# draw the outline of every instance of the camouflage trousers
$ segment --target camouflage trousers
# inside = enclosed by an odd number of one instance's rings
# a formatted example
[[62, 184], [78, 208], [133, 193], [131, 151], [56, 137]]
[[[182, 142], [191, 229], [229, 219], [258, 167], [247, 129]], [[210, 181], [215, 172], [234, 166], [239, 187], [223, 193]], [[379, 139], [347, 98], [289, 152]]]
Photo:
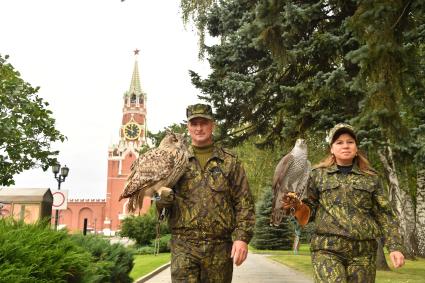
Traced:
[[376, 268], [376, 258], [377, 244], [376, 240], [353, 240], [339, 236], [327, 235], [313, 235], [311, 242], [312, 261], [314, 272], [314, 278], [315, 282], [358, 282], [364, 283], [375, 282]]
[[230, 257], [231, 253], [232, 243], [230, 242], [213, 243], [204, 241], [194, 242], [188, 242], [174, 236], [171, 241], [171, 277], [173, 283], [192, 283], [199, 282], [206, 283], [228, 283], [232, 282], [233, 263]]

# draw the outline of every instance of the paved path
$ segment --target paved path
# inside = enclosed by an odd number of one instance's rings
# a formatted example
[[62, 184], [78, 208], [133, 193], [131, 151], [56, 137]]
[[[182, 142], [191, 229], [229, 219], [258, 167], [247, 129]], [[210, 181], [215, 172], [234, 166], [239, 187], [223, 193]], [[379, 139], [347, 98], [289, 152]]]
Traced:
[[[311, 279], [296, 271], [269, 259], [268, 260], [266, 255], [254, 254], [250, 253], [246, 261], [240, 266], [234, 268], [232, 283], [275, 283], [279, 282], [296, 283], [309, 283], [313, 282]], [[168, 268], [146, 282], [151, 283], [171, 283], [170, 274], [170, 268]]]

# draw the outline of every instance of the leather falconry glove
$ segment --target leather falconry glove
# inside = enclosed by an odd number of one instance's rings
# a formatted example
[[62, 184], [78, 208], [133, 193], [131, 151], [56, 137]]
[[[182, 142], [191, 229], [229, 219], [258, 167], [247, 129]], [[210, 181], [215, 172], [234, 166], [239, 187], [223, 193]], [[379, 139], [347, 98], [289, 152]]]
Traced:
[[286, 215], [290, 215], [294, 216], [299, 224], [299, 225], [304, 226], [307, 224], [310, 216], [310, 208], [300, 200], [296, 194], [297, 193], [288, 192], [282, 199], [282, 207], [285, 212]]

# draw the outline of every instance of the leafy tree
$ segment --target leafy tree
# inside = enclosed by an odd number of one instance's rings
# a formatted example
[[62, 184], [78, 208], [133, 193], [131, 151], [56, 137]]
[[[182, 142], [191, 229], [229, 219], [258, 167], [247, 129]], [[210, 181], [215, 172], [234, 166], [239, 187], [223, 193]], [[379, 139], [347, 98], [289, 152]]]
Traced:
[[158, 147], [160, 143], [165, 136], [168, 131], [170, 131], [176, 133], [180, 133], [182, 134], [187, 133], [187, 129], [186, 124], [182, 123], [175, 123], [165, 128], [161, 131], [157, 131], [159, 132], [155, 134], [154, 133], [148, 132], [148, 138], [151, 140], [154, 147]]
[[200, 46], [199, 57], [202, 58], [204, 50], [205, 33], [206, 21], [206, 17], [210, 7], [217, 1], [215, 0], [181, 0], [180, 5], [182, 12], [182, 18], [184, 23], [187, 24], [191, 19], [193, 22], [198, 32], [199, 38], [199, 48]]
[[[136, 216], [132, 215], [124, 219], [122, 223], [120, 235], [135, 240], [139, 246], [149, 245], [156, 237], [156, 229], [158, 221], [157, 218], [156, 209], [152, 206], [148, 213], [141, 216]], [[161, 222], [160, 230], [161, 234], [168, 234], [169, 230], [165, 222]]]
[[0, 54], [0, 168], [0, 185], [10, 185], [14, 184], [13, 176], [28, 169], [39, 166], [45, 171], [51, 165], [56, 162], [56, 158], [58, 151], [51, 150], [50, 146], [52, 142], [59, 141], [63, 142], [65, 138], [59, 131], [55, 129], [55, 121], [50, 110], [46, 109], [49, 104], [37, 95], [39, 88], [35, 88], [21, 78], [19, 72], [15, 70], [11, 64], [7, 62], [8, 56], [2, 57]]
[[254, 236], [250, 244], [255, 248], [260, 249], [275, 250], [280, 249], [287, 250], [292, 248], [292, 242], [293, 234], [290, 229], [289, 219], [285, 218], [282, 223], [282, 224], [277, 227], [270, 226], [270, 221], [272, 205], [272, 201], [273, 195], [270, 187], [266, 187], [264, 191], [263, 195], [261, 199], [257, 204], [256, 211], [256, 222], [254, 230]]
[[259, 199], [261, 193], [264, 187], [270, 187], [275, 168], [279, 160], [280, 154], [270, 149], [259, 149], [255, 144], [255, 139], [251, 138], [250, 140], [246, 141], [233, 149], [242, 162], [247, 175], [250, 188], [253, 195], [256, 200]]

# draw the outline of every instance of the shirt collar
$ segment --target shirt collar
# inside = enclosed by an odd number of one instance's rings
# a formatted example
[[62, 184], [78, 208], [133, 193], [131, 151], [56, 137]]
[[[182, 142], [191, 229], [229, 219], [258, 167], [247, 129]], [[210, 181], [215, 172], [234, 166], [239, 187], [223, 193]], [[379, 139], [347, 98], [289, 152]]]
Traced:
[[[358, 166], [357, 162], [354, 162], [353, 167], [350, 173], [354, 173], [360, 175], [364, 175], [365, 173], [360, 170]], [[330, 174], [337, 173], [339, 172], [339, 170], [336, 163], [335, 162], [332, 166], [328, 167], [326, 171]]]
[[[224, 161], [224, 154], [223, 150], [222, 150], [214, 144], [213, 148], [213, 152], [211, 158], [209, 159], [213, 159], [216, 158], [221, 160]], [[188, 150], [189, 154], [189, 159], [195, 157], [194, 151], [192, 146], [189, 146]]]

